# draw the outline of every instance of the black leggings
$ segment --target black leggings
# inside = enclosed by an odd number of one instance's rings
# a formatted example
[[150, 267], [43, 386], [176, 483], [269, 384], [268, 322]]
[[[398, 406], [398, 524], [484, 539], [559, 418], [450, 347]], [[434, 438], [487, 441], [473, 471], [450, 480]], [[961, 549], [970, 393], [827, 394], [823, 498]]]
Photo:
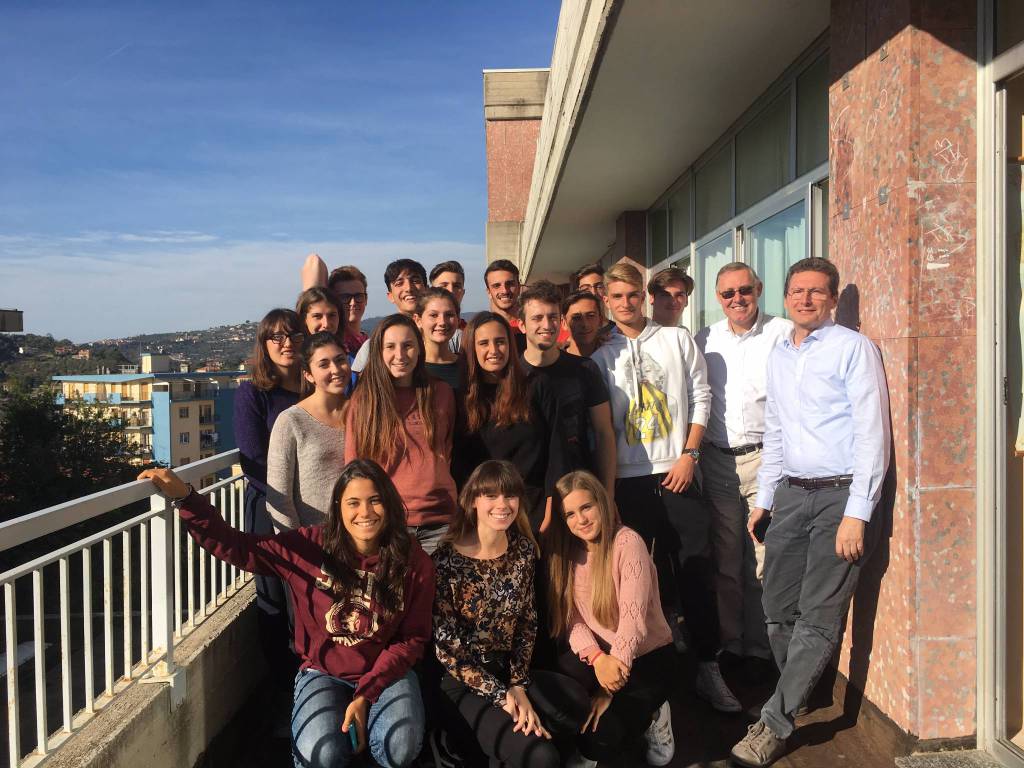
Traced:
[[[581, 754], [588, 759], [601, 761], [602, 765], [621, 765], [624, 759], [624, 748], [645, 732], [658, 708], [667, 700], [675, 680], [676, 656], [672, 645], [667, 645], [634, 659], [626, 685], [613, 695], [611, 703], [601, 718], [596, 733], [588, 726], [586, 733], [579, 737], [578, 744]], [[575, 680], [590, 693], [596, 692], [599, 687], [593, 668], [580, 660], [574, 653], [568, 652], [559, 657], [560, 670]]]
[[559, 768], [572, 753], [575, 738], [589, 711], [589, 697], [581, 686], [562, 674], [543, 670], [531, 670], [531, 681], [527, 691], [528, 698], [552, 736], [552, 740], [513, 732], [514, 722], [507, 713], [447, 673], [441, 679], [442, 702], [446, 729], [460, 750], [467, 766], [492, 765], [506, 765], [512, 768]]
[[715, 661], [720, 644], [719, 624], [713, 577], [714, 571], [710, 555], [710, 510], [695, 483], [682, 493], [674, 493], [661, 486], [665, 474], [616, 480], [616, 500], [623, 524], [635, 530], [643, 539], [649, 550], [653, 547], [653, 558], [657, 570], [661, 600], [667, 614], [674, 613], [677, 605], [686, 623], [695, 654], [701, 662]]

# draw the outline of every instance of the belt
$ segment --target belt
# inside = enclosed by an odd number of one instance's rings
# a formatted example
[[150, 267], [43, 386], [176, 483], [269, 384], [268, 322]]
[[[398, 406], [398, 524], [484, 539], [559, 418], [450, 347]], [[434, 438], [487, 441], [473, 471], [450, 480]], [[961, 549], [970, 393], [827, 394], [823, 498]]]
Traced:
[[848, 487], [852, 484], [853, 476], [848, 474], [816, 478], [808, 478], [786, 477], [785, 479], [790, 487], [798, 487], [808, 490], [814, 490], [830, 488], [843, 488]]
[[753, 443], [733, 448], [734, 447], [723, 447], [712, 444], [716, 449], [728, 455], [737, 456], [748, 454], [762, 449], [763, 445], [762, 443]]

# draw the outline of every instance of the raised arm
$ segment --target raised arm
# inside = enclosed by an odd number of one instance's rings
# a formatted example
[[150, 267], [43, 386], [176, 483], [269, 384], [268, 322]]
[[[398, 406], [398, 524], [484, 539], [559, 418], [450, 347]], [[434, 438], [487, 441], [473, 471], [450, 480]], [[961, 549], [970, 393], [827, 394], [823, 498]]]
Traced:
[[306, 258], [300, 271], [302, 291], [315, 287], [327, 287], [328, 275], [328, 270], [326, 265], [319, 255], [315, 253], [311, 253]]
[[234, 529], [226, 523], [204, 495], [192, 490], [170, 469], [151, 469], [143, 471], [138, 477], [139, 481], [149, 479], [164, 496], [180, 502], [179, 511], [181, 520], [194, 540], [204, 549], [217, 558], [248, 572], [263, 575], [280, 575], [284, 562], [283, 551], [273, 536], [259, 536]]

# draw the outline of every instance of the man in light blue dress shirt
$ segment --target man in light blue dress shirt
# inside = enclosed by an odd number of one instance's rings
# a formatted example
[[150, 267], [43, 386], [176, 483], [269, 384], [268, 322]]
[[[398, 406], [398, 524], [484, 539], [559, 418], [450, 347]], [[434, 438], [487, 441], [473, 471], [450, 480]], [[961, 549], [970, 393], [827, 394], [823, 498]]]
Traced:
[[824, 259], [808, 258], [793, 264], [786, 278], [785, 303], [795, 329], [774, 349], [768, 361], [764, 443], [756, 504], [747, 521], [752, 539], [759, 522], [769, 514], [772, 520], [765, 536], [764, 606], [771, 650], [781, 673], [775, 691], [762, 710], [760, 719], [732, 750], [732, 759], [740, 765], [762, 768], [782, 756], [797, 710], [802, 707], [841, 639], [840, 630], [857, 583], [860, 569], [870, 552], [879, 526], [870, 524], [889, 461], [890, 426], [888, 393], [879, 351], [867, 337], [832, 322], [832, 312], [838, 301], [839, 274], [834, 265]]

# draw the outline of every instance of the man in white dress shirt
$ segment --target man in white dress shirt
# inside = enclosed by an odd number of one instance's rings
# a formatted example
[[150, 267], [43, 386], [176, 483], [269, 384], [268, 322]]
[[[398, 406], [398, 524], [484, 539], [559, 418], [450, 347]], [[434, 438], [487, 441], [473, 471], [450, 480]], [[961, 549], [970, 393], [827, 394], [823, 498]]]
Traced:
[[772, 516], [765, 538], [764, 606], [771, 648], [781, 674], [773, 694], [761, 710], [761, 718], [732, 750], [732, 758], [738, 765], [763, 768], [782, 756], [794, 727], [794, 716], [815, 685], [841, 638], [840, 630], [867, 555], [871, 552], [879, 527], [869, 521], [879, 500], [889, 458], [889, 400], [880, 355], [873, 343], [863, 335], [833, 323], [831, 316], [838, 299], [839, 274], [834, 265], [823, 259], [809, 257], [791, 266], [786, 281], [786, 306], [794, 324], [793, 333], [771, 351], [768, 365], [764, 439], [757, 502], [747, 522], [752, 539], [763, 516]]
[[723, 651], [753, 662], [747, 666], [763, 671], [771, 656], [762, 604], [761, 580], [765, 547], [748, 536], [746, 528], [749, 511], [755, 504], [764, 430], [765, 383], [769, 353], [794, 328], [790, 321], [759, 311], [758, 301], [764, 287], [751, 266], [735, 261], [720, 268], [716, 281], [716, 296], [726, 318], [698, 332], [695, 340], [705, 357], [713, 400], [700, 461], [703, 478], [703, 491], [712, 508], [711, 540], [715, 563], [715, 584]]

